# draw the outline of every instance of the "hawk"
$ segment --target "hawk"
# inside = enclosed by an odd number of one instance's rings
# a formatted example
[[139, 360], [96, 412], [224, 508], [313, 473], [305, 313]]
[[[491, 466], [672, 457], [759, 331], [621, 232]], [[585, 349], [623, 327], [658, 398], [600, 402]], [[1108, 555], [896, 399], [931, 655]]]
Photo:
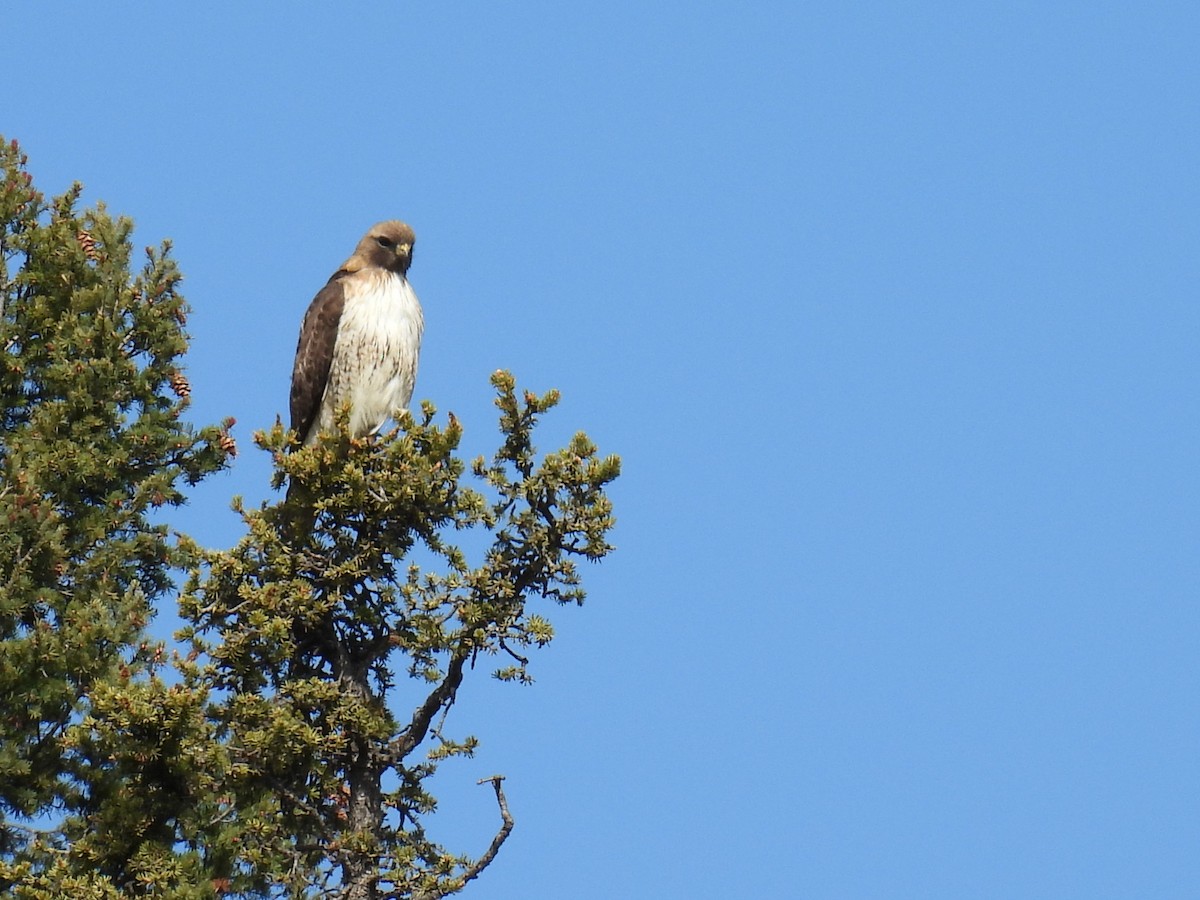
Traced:
[[376, 224], [363, 237], [352, 254], [314, 298], [303, 318], [294, 364], [290, 395], [291, 426], [308, 446], [315, 442], [319, 432], [333, 428], [335, 413], [342, 404], [350, 403], [349, 428], [355, 438], [377, 433], [387, 419], [408, 406], [413, 391], [424, 324], [421, 306], [406, 277], [416, 237], [409, 225], [395, 220]]

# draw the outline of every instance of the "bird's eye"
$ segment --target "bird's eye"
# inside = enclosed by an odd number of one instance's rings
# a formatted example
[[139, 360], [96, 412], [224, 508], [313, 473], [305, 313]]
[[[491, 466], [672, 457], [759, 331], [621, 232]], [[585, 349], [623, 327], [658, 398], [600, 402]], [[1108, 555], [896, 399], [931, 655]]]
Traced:
[[394, 246], [394, 242], [389, 238], [380, 236], [376, 238], [377, 243], [382, 247], [390, 249]]

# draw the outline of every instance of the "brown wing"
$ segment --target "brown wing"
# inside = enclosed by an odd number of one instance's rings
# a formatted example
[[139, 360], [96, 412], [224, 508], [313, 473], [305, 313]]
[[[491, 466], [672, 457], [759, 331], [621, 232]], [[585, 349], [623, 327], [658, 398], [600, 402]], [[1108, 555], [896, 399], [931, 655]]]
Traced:
[[338, 329], [345, 302], [343, 279], [348, 273], [339, 270], [311, 302], [302, 322], [293, 371], [290, 394], [291, 426], [303, 441], [317, 418], [331, 367]]

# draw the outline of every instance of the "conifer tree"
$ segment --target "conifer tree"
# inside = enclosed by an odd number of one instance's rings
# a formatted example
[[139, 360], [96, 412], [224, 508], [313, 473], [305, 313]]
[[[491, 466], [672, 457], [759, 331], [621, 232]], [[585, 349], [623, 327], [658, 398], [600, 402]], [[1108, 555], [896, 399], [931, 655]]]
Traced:
[[[162, 770], [176, 764], [170, 691], [156, 674], [166, 651], [146, 637], [146, 627], [157, 605], [173, 594], [172, 569], [193, 564], [191, 551], [170, 540], [162, 512], [184, 502], [183, 489], [224, 466], [234, 449], [228, 426], [194, 429], [181, 419], [191, 389], [180, 367], [187, 307], [177, 288], [180, 276], [166, 244], [147, 248], [140, 270], [132, 271], [131, 222], [98, 208], [78, 211], [80, 185], [49, 201], [35, 189], [16, 141], [0, 144], [0, 696], [0, 890], [19, 896], [101, 896], [136, 877], [149, 855], [176, 856], [171, 833], [173, 776]], [[120, 751], [104, 747], [104, 730], [121, 732]]]
[[[159, 518], [184, 500], [183, 489], [226, 464], [233, 448], [228, 425], [194, 429], [181, 421], [189, 388], [179, 368], [186, 311], [168, 245], [149, 250], [142, 272], [130, 274], [129, 222], [96, 209], [77, 214], [78, 187], [48, 204], [32, 188], [18, 147], [6, 144], [0, 209], [4, 354], [0, 359], [0, 692], [0, 889], [17, 897], [251, 897], [436, 898], [459, 892], [491, 863], [513, 826], [500, 776], [490, 779], [501, 821], [490, 845], [471, 857], [432, 838], [430, 777], [445, 758], [473, 755], [478, 739], [450, 732], [447, 715], [472, 671], [528, 684], [531, 650], [552, 640], [553, 627], [533, 602], [582, 603], [579, 563], [604, 558], [614, 518], [604, 489], [620, 472], [617, 457], [602, 457], [582, 432], [560, 450], [539, 456], [533, 444], [534, 427], [559, 397], [520, 392], [507, 371], [493, 375], [502, 445], [468, 465], [456, 454], [463, 430], [452, 414], [440, 423], [431, 403], [375, 440], [352, 440], [345, 423], [306, 449], [279, 424], [255, 439], [275, 459], [275, 486], [291, 485], [284, 499], [250, 509], [235, 501], [247, 532], [228, 550], [205, 550], [183, 535], [173, 542]], [[186, 625], [171, 648], [147, 640], [145, 623], [166, 602], [176, 603]], [[175, 592], [172, 572], [191, 571], [182, 592]]]

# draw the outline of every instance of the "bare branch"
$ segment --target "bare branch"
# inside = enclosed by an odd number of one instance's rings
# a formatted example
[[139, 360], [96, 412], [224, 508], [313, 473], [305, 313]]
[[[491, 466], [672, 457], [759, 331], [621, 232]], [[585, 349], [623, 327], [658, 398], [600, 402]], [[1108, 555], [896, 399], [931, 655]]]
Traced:
[[437, 900], [462, 889], [465, 885], [479, 876], [495, 858], [499, 850], [510, 834], [514, 826], [514, 821], [510, 813], [502, 787], [505, 776], [496, 775], [479, 780], [477, 784], [492, 783], [494, 788], [502, 820], [502, 825], [484, 854], [465, 870], [463, 875], [442, 887], [415, 895], [412, 900]]
[[502, 787], [502, 783], [506, 777], [502, 775], [494, 775], [489, 778], [481, 779], [478, 784], [489, 782], [493, 784], [502, 820], [502, 824], [487, 850], [474, 864], [467, 869], [462, 878], [463, 885], [474, 879], [493, 861], [501, 847], [511, 832], [514, 826], [514, 821], [509, 811], [506, 799]]
[[527, 666], [529, 659], [515, 652], [509, 647], [504, 638], [500, 638], [499, 644], [502, 649], [523, 666]]
[[450, 710], [453, 706], [455, 701], [455, 697], [451, 696], [448, 701], [443, 705], [441, 713], [436, 724], [431, 726], [432, 732], [436, 737], [441, 738], [445, 724]]

